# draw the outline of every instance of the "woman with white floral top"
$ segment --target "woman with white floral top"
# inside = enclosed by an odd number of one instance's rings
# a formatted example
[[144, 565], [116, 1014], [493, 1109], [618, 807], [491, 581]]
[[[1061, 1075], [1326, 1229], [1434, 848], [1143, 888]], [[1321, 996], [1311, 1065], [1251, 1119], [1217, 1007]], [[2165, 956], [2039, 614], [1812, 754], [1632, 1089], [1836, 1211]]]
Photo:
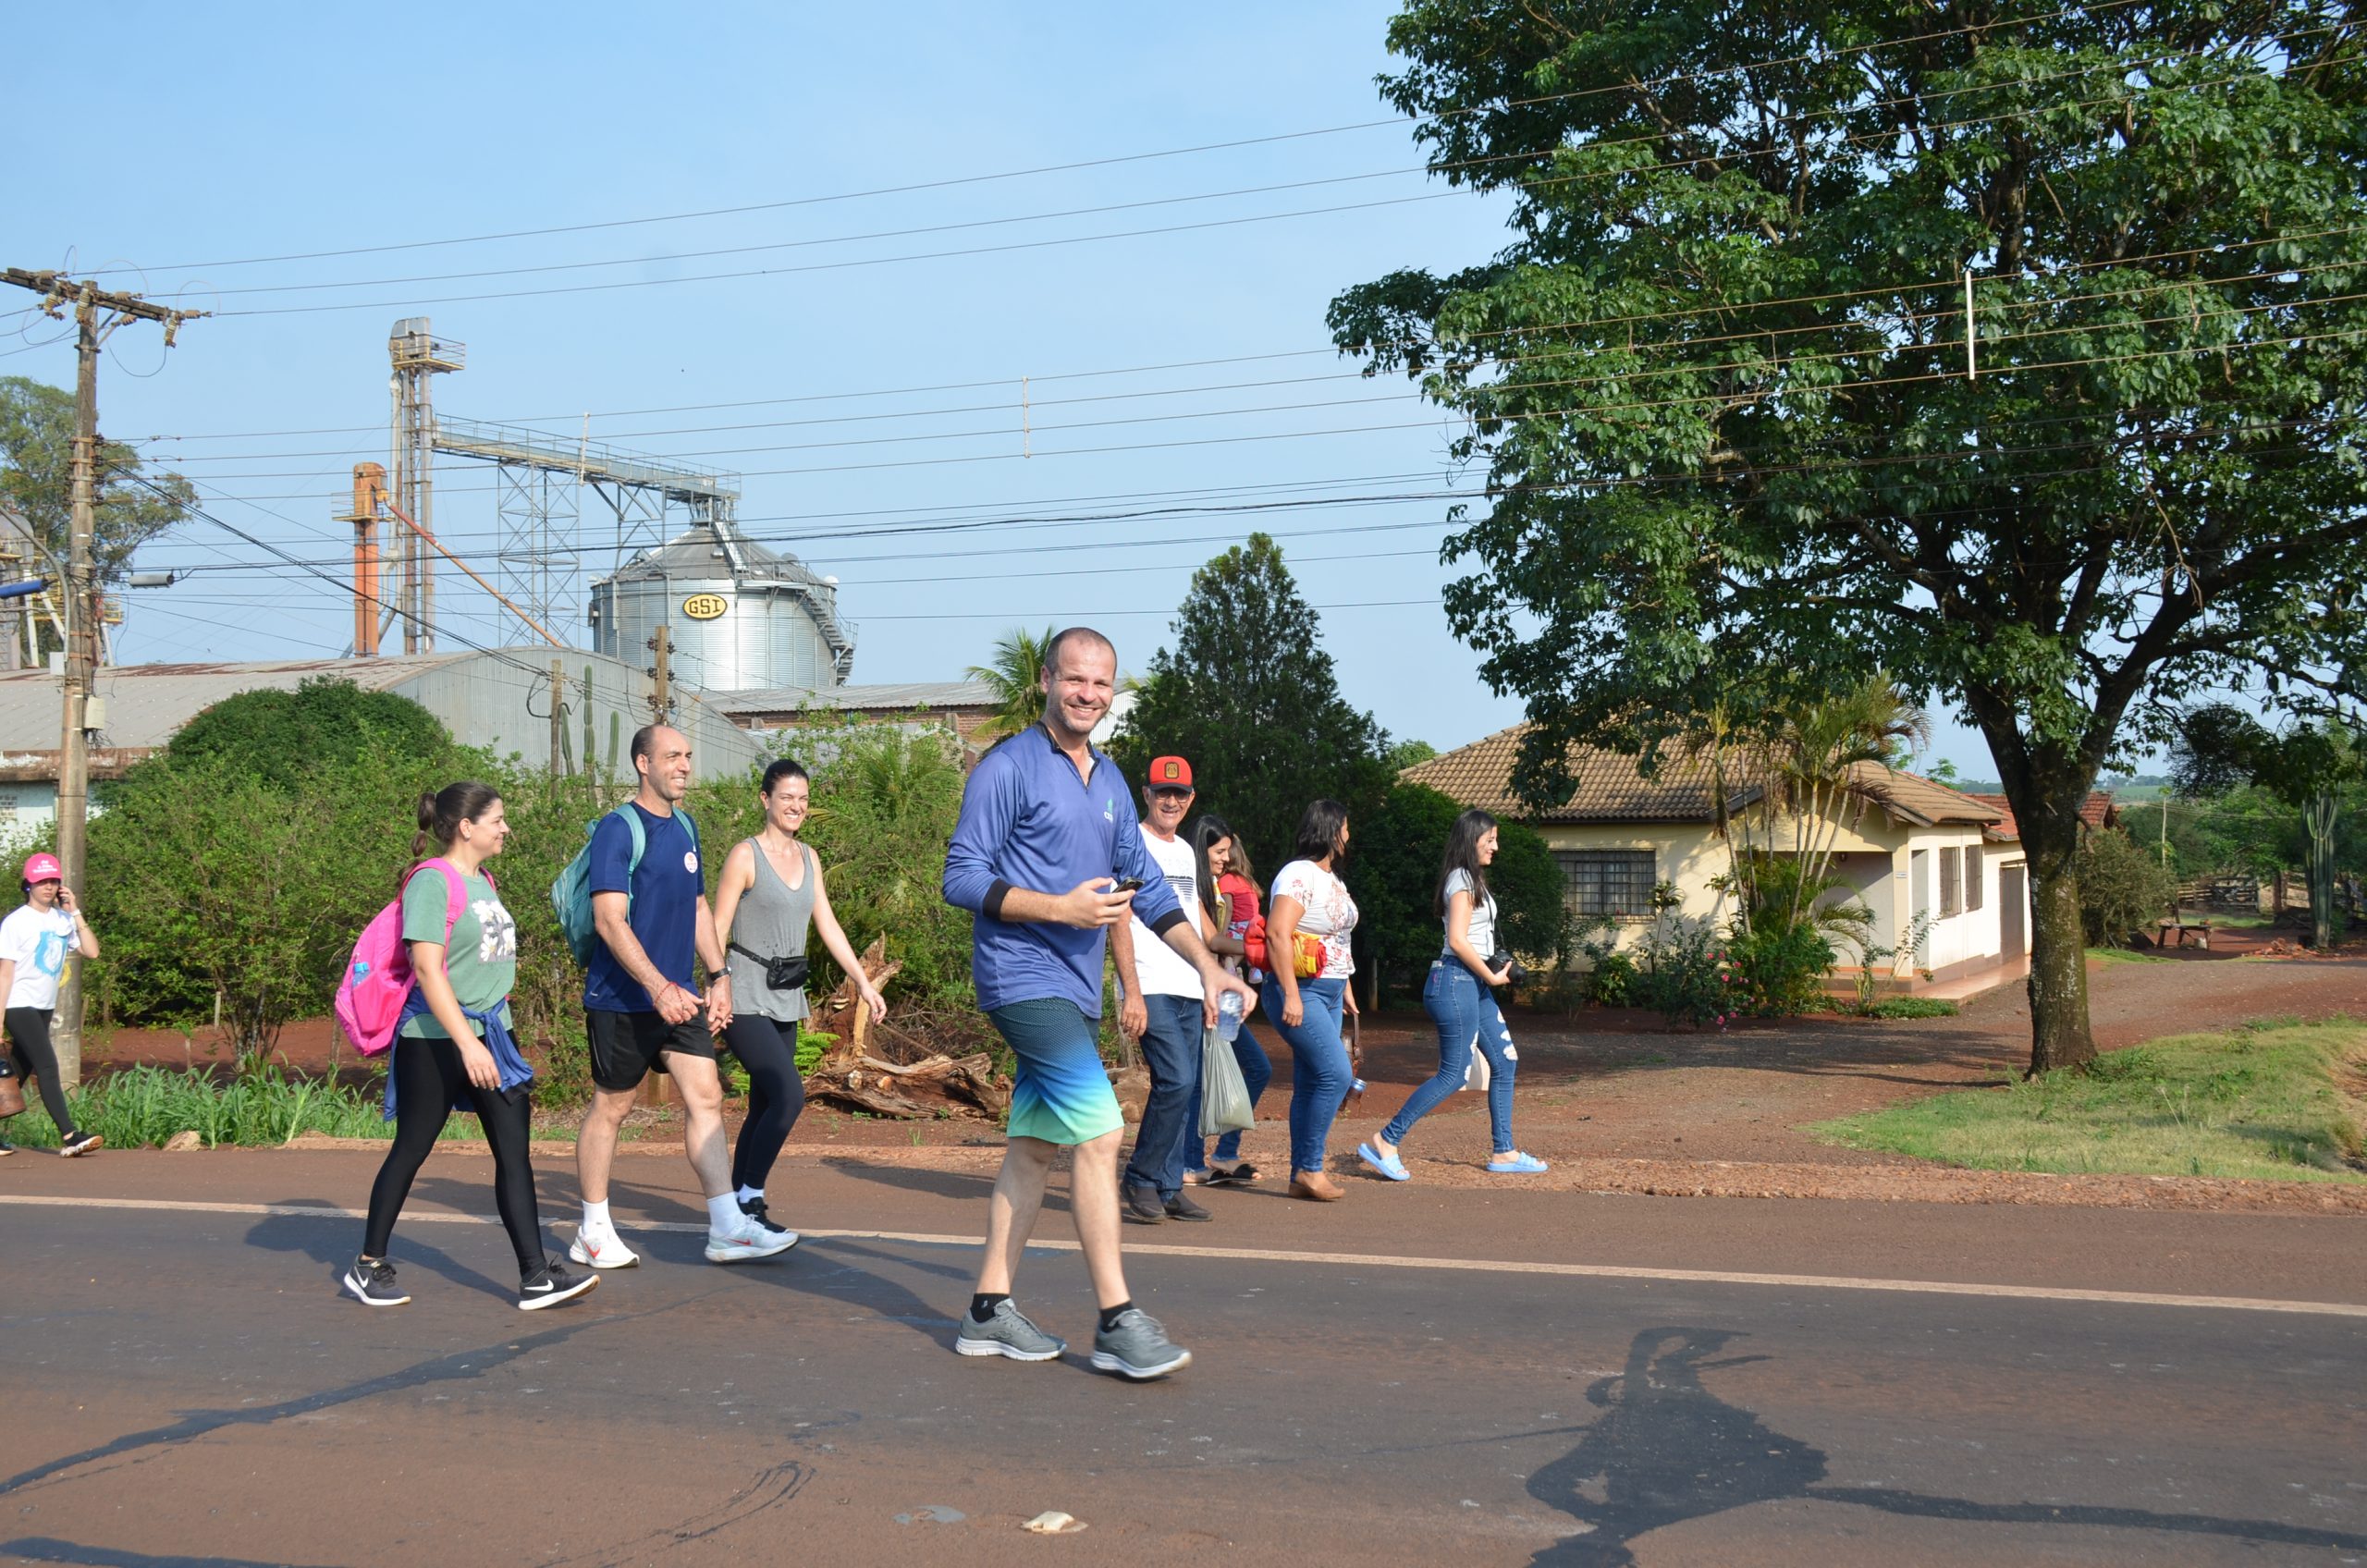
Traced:
[[[1294, 1090], [1289, 1114], [1292, 1171], [1290, 1195], [1312, 1201], [1338, 1201], [1345, 1190], [1326, 1173], [1326, 1140], [1354, 1078], [1349, 1055], [1342, 1040], [1343, 1016], [1357, 1012], [1350, 981], [1354, 969], [1350, 939], [1357, 920], [1357, 909], [1337, 872], [1351, 839], [1346, 808], [1333, 800], [1317, 800], [1306, 808], [1297, 830], [1294, 859], [1282, 868], [1271, 886], [1267, 935], [1272, 965], [1264, 985], [1263, 1005], [1294, 1054]], [[1313, 974], [1300, 976], [1294, 957], [1303, 945], [1316, 949]]]

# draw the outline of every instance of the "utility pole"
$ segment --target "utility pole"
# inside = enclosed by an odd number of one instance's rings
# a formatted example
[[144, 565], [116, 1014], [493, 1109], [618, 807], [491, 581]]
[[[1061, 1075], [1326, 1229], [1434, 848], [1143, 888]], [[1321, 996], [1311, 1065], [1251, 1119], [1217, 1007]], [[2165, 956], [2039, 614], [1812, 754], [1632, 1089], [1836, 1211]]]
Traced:
[[[77, 425], [72, 459], [71, 518], [65, 587], [66, 650], [56, 815], [56, 850], [66, 887], [81, 896], [86, 861], [88, 790], [87, 741], [100, 612], [94, 579], [93, 541], [96, 496], [97, 373], [99, 351], [117, 328], [131, 319], [161, 323], [166, 348], [173, 348], [179, 324], [209, 312], [168, 309], [131, 294], [101, 289], [94, 281], [73, 282], [57, 272], [0, 269], [0, 280], [41, 294], [40, 309], [54, 319], [64, 320], [69, 303], [78, 328]], [[69, 964], [62, 978], [51, 1035], [62, 1086], [71, 1088], [80, 1081], [81, 965]]]
[[566, 683], [563, 662], [554, 658], [551, 667], [551, 679], [548, 753], [548, 766], [551, 776], [555, 778], [560, 775], [562, 768], [562, 754], [565, 744], [564, 697]]
[[668, 626], [660, 622], [654, 635], [645, 645], [655, 652], [656, 663], [649, 672], [656, 682], [651, 704], [654, 723], [670, 724], [671, 714], [670, 665], [671, 642]]

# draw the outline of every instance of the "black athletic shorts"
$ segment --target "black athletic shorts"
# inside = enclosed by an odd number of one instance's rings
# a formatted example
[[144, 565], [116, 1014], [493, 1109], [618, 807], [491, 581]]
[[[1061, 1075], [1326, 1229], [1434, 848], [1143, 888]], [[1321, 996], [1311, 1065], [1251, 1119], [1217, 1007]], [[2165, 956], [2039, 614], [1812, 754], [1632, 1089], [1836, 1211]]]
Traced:
[[656, 1011], [629, 1012], [586, 1009], [587, 1031], [593, 1080], [601, 1089], [620, 1092], [636, 1088], [650, 1071], [665, 1071], [661, 1058], [667, 1052], [716, 1060], [717, 1051], [704, 1006], [694, 1017], [680, 1024], [668, 1024]]

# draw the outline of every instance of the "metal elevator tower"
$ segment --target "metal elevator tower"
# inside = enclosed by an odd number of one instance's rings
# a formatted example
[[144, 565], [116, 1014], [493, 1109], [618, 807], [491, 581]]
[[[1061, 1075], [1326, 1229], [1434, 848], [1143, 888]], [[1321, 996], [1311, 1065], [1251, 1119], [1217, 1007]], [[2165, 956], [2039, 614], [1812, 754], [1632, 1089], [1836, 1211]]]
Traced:
[[[431, 376], [461, 369], [465, 363], [465, 345], [435, 338], [427, 317], [399, 319], [390, 334], [392, 422], [389, 462], [396, 503], [427, 533], [433, 534], [433, 459], [435, 424], [432, 403]], [[433, 652], [435, 590], [434, 555], [417, 536], [406, 530], [399, 542], [398, 591], [381, 623], [381, 632], [399, 612], [403, 621], [403, 649], [406, 654]]]

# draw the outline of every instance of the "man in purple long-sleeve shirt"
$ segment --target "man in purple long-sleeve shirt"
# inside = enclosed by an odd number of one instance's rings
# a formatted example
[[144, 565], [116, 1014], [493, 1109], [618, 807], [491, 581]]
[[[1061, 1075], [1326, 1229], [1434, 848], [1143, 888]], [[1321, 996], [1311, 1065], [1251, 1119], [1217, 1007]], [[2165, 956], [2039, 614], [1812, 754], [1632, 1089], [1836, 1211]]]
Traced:
[[1221, 993], [1248, 989], [1217, 964], [1143, 850], [1130, 791], [1116, 766], [1089, 741], [1115, 695], [1115, 647], [1100, 633], [1080, 626], [1052, 638], [1040, 679], [1048, 700], [1044, 721], [991, 750], [970, 776], [947, 861], [942, 890], [949, 902], [974, 912], [974, 974], [981, 1004], [1018, 1059], [1005, 1158], [990, 1201], [988, 1233], [975, 1295], [955, 1338], [961, 1354], [1054, 1360], [1066, 1345], [1033, 1324], [1011, 1302], [1012, 1282], [1038, 1211], [1056, 1149], [1073, 1147], [1072, 1203], [1076, 1230], [1100, 1307], [1091, 1365], [1137, 1380], [1165, 1376], [1188, 1365], [1191, 1356], [1130, 1301], [1121, 1260], [1117, 1162], [1122, 1121], [1097, 1048], [1103, 954], [1109, 928], [1138, 911], [1150, 929], [1202, 974], [1209, 1028]]

